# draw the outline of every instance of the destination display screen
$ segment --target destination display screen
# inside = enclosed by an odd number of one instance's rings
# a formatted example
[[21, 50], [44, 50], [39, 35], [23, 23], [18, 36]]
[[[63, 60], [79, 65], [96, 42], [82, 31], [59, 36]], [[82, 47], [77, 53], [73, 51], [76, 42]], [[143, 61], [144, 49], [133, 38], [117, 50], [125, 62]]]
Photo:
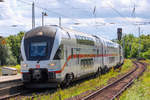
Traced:
[[30, 57], [42, 57], [46, 56], [47, 48], [47, 43], [45, 42], [33, 42], [32, 44], [31, 42], [30, 49]]

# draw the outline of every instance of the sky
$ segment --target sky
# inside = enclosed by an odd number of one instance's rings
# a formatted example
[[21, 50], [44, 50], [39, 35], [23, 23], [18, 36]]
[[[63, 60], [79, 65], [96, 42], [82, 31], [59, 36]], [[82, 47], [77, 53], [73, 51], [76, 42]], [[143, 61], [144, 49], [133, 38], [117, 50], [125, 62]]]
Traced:
[[149, 11], [150, 7], [150, 0], [8, 0], [4, 0], [4, 2], [0, 2], [0, 36], [2, 36], [6, 37], [12, 35], [14, 35], [21, 31], [27, 32], [28, 31], [33, 28], [32, 27], [32, 2], [34, 1], [35, 3], [35, 25], [36, 27], [41, 26], [41, 18], [42, 12], [45, 12], [49, 15], [44, 17], [44, 24], [47, 25], [58, 25], [59, 23], [59, 17], [61, 17], [61, 26], [69, 28], [78, 31], [84, 32], [90, 34], [98, 35], [108, 39], [116, 39], [117, 37], [117, 28], [122, 28], [123, 30], [123, 34], [129, 34], [129, 33], [133, 34], [136, 36], [140, 35], [139, 34], [138, 29], [139, 26], [141, 30], [141, 34], [150, 34], [150, 15]]

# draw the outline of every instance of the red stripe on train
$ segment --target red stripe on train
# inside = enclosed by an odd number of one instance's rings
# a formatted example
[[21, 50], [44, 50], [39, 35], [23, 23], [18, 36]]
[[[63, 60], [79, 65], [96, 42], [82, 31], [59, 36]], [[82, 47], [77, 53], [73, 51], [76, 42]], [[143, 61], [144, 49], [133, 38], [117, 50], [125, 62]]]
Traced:
[[57, 71], [53, 71], [56, 73], [61, 73], [62, 72], [69, 61], [71, 59], [80, 57], [79, 58], [93, 57], [100, 57], [104, 56], [102, 57], [113, 56], [118, 56], [118, 54], [98, 54], [100, 55], [92, 54], [73, 54], [75, 55], [70, 55], [67, 59], [67, 60], [63, 66], [61, 70]]

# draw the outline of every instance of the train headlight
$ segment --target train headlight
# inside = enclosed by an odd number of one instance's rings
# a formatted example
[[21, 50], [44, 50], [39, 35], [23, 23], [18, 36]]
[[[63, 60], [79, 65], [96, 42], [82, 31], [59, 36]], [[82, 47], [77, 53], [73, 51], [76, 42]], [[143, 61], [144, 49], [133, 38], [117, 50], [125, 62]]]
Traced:
[[57, 64], [55, 63], [50, 63], [49, 66], [55, 66]]
[[28, 67], [28, 64], [23, 64], [23, 67]]

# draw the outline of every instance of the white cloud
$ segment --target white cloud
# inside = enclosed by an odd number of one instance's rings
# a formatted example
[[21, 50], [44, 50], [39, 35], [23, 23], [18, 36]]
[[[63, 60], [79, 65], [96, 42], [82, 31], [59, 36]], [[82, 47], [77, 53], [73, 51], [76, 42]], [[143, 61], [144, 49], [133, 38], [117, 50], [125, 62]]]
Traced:
[[[36, 6], [41, 7], [35, 9], [36, 13], [36, 26], [40, 26], [41, 24], [41, 12], [43, 11], [47, 12], [48, 15], [49, 16], [45, 17], [45, 24], [47, 25], [58, 24], [59, 22], [58, 18], [62, 16], [62, 24], [63, 26], [72, 28], [79, 31], [95, 34], [101, 35], [104, 37], [111, 39], [116, 37], [116, 29], [119, 27], [123, 27], [123, 31], [126, 33], [132, 33], [137, 34], [137, 29], [135, 25], [132, 24], [136, 22], [150, 21], [150, 17], [149, 19], [150, 13], [149, 14], [150, 5], [149, 7], [150, 2], [147, 0], [108, 0], [110, 1], [104, 0], [48, 0], [50, 1], [44, 0], [36, 0], [35, 3]], [[32, 24], [31, 23], [31, 4], [34, 0], [8, 0], [3, 3], [0, 3], [0, 33], [4, 33], [15, 34], [21, 30], [26, 31], [30, 29], [31, 29]], [[136, 18], [134, 18], [130, 17], [134, 6], [134, 3], [136, 8], [135, 10]], [[145, 33], [145, 34], [149, 32], [150, 32], [147, 28], [149, 29], [150, 25], [147, 25], [142, 27]], [[96, 6], [96, 11], [95, 15], [93, 15], [93, 11], [95, 6]], [[12, 27], [12, 25], [17, 25], [17, 27]], [[20, 2], [18, 1], [23, 1], [27, 3]], [[40, 9], [43, 8], [45, 9]]]

